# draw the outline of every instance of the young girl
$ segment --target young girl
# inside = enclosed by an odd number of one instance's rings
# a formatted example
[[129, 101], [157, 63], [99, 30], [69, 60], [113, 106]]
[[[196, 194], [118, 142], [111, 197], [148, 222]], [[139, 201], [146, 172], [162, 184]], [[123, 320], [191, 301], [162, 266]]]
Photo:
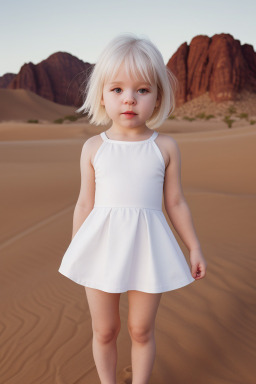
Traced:
[[[180, 175], [181, 169], [180, 152], [176, 141], [168, 135], [160, 134], [152, 129], [160, 126], [174, 109], [174, 94], [175, 76], [166, 68], [161, 54], [151, 41], [128, 34], [114, 38], [105, 49], [91, 72], [85, 91], [86, 98], [82, 107], [78, 111], [86, 111], [93, 124], [108, 124], [111, 120], [111, 126], [108, 130], [90, 138], [84, 143], [81, 154], [81, 188], [74, 212], [72, 240], [61, 262], [59, 272], [75, 282], [84, 286], [92, 319], [93, 338], [92, 349], [101, 384], [116, 384], [117, 355], [116, 340], [120, 330], [119, 301], [121, 292], [127, 292], [129, 305], [128, 328], [132, 343], [132, 384], [148, 384], [153, 367], [156, 349], [154, 335], [155, 318], [162, 293], [185, 286], [205, 276], [206, 265], [195, 230], [189, 208], [183, 194]], [[163, 194], [167, 214], [190, 253], [191, 272], [184, 256], [166, 220], [162, 208], [162, 198]]]

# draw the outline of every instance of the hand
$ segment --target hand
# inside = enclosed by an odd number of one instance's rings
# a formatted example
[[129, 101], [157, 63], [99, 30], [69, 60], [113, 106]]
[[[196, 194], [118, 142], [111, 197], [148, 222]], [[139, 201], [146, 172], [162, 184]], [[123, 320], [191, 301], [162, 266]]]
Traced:
[[207, 264], [203, 256], [202, 252], [200, 248], [197, 248], [190, 251], [190, 257], [191, 269], [191, 273], [194, 279], [198, 280], [206, 276], [206, 268]]

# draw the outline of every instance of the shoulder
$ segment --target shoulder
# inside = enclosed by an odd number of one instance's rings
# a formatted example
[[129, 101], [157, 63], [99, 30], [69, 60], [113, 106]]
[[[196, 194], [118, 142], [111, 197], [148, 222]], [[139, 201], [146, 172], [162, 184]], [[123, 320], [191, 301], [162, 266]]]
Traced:
[[89, 137], [84, 143], [83, 142], [81, 153], [81, 159], [88, 160], [92, 165], [92, 159], [100, 146], [103, 142], [102, 138], [101, 138], [100, 134]]
[[102, 139], [100, 134], [96, 135], [95, 135], [88, 138], [83, 144], [83, 148], [88, 148], [88, 150], [91, 146], [92, 147], [96, 144], [103, 141], [102, 140]]
[[173, 148], [178, 147], [178, 144], [176, 140], [171, 136], [167, 134], [159, 133], [157, 137], [157, 140], [163, 145], [167, 148]]
[[98, 144], [102, 143], [102, 139], [100, 135], [100, 134], [89, 137], [83, 144], [82, 149], [82, 153], [89, 152], [94, 150], [95, 146], [100, 145]]
[[180, 152], [178, 144], [176, 140], [171, 136], [167, 134], [159, 133], [156, 139], [156, 143], [157, 143], [162, 153], [165, 160], [166, 166], [167, 167], [170, 163], [172, 160], [181, 158], [180, 157]]

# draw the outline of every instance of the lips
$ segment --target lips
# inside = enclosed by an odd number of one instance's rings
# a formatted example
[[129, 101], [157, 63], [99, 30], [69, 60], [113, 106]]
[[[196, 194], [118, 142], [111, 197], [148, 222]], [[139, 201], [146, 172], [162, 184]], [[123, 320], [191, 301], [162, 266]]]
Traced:
[[135, 115], [137, 114], [132, 111], [127, 111], [121, 114], [128, 114]]

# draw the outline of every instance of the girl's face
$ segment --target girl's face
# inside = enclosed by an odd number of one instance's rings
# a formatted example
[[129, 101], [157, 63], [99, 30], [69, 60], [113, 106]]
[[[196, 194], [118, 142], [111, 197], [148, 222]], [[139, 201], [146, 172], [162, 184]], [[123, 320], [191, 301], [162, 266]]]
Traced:
[[150, 84], [142, 78], [134, 79], [128, 76], [123, 65], [121, 66], [117, 76], [104, 84], [101, 104], [105, 106], [106, 112], [113, 122], [113, 126], [124, 128], [133, 127], [146, 128], [145, 122], [151, 117], [154, 111], [155, 107], [159, 107], [160, 101], [158, 97], [157, 84]]

